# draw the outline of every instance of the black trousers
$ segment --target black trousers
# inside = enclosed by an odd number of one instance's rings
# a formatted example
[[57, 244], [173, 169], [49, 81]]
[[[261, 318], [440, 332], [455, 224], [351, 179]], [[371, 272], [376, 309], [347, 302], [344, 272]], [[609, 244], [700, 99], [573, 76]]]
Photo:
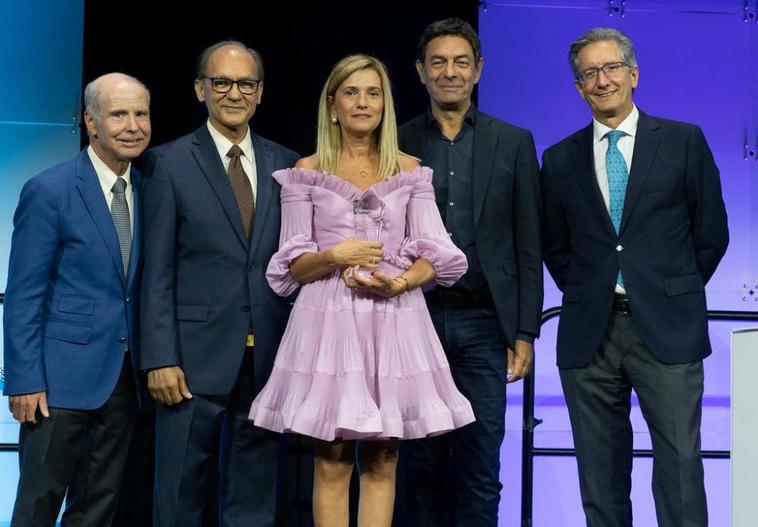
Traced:
[[111, 525], [117, 504], [136, 406], [136, 392], [130, 358], [127, 352], [115, 390], [102, 406], [94, 410], [74, 410], [50, 407], [50, 418], [37, 417], [37, 424], [21, 424], [19, 444], [20, 476], [11, 525], [15, 527], [51, 527], [55, 524], [65, 495], [66, 506], [62, 519], [62, 527], [105, 527]]
[[641, 410], [651, 434], [653, 453], [653, 493], [659, 527], [704, 527], [708, 523], [700, 438], [703, 386], [703, 361], [679, 364], [666, 364], [656, 357], [640, 338], [634, 326], [633, 316], [613, 314], [601, 345], [586, 367], [559, 370], [570, 417], [577, 456], [582, 499], [588, 527], [632, 527], [631, 484], [633, 437], [630, 418], [632, 388], [637, 393]]
[[280, 435], [253, 426], [247, 419], [253, 398], [253, 351], [247, 350], [236, 383], [231, 393], [226, 395], [205, 395], [193, 393], [193, 398], [170, 407], [156, 403], [156, 474], [153, 519], [154, 527], [199, 527], [214, 523], [208, 522], [208, 508], [217, 503], [218, 525], [224, 527], [270, 527], [274, 525], [276, 506], [278, 461], [280, 456]]

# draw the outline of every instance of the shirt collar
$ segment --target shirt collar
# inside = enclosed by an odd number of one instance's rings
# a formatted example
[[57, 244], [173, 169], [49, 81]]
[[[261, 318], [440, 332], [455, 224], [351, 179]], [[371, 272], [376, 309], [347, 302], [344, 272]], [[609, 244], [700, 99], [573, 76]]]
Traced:
[[[112, 189], [119, 176], [104, 163], [99, 157], [91, 145], [87, 147], [87, 152], [94, 168], [102, 189], [106, 193], [112, 192]], [[128, 190], [131, 186], [130, 175], [131, 163], [129, 163], [125, 172], [121, 177], [125, 180]]]
[[[222, 160], [226, 159], [228, 153], [233, 144], [230, 140], [213, 127], [209, 120], [207, 122], [207, 127]], [[245, 135], [238, 145], [242, 151], [243, 155], [252, 162], [253, 160], [253, 153], [251, 136], [249, 126], [248, 127]]]
[[[625, 135], [633, 137], [636, 135], [637, 124], [639, 119], [639, 111], [634, 104], [632, 110], [630, 113], [619, 125], [615, 130], [623, 131]], [[595, 143], [602, 141], [606, 134], [612, 129], [601, 123], [597, 120], [593, 118], [593, 134]]]
[[[472, 103], [464, 116], [464, 123], [466, 123], [473, 127], [475, 126], [476, 120], [477, 110], [474, 104]], [[425, 121], [426, 125], [430, 128], [439, 128], [438, 123], [434, 115], [431, 110], [431, 108], [427, 108]]]

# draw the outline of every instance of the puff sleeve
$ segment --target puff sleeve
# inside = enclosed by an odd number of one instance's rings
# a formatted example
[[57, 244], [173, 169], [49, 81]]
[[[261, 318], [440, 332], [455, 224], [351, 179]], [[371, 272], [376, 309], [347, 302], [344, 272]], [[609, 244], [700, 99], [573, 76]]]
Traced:
[[444, 226], [435, 202], [434, 189], [432, 185], [432, 170], [427, 167], [421, 167], [419, 176], [414, 184], [409, 200], [406, 213], [406, 237], [401, 247], [401, 255], [413, 261], [423, 258], [429, 261], [433, 266], [436, 272], [435, 283], [447, 287], [453, 285], [466, 271], [468, 267], [465, 255], [452, 241]]
[[318, 246], [313, 240], [312, 228], [313, 222], [313, 206], [311, 194], [312, 186], [305, 183], [299, 179], [297, 173], [290, 169], [275, 171], [273, 176], [281, 185], [281, 224], [279, 249], [272, 257], [267, 268], [266, 277], [273, 291], [282, 296], [288, 296], [297, 290], [300, 285], [290, 274], [289, 266], [293, 260], [305, 253], [318, 252]]

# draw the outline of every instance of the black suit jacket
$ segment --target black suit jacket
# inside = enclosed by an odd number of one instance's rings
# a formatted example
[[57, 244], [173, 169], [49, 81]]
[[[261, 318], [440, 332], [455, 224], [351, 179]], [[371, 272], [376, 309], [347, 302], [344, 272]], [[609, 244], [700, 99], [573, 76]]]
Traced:
[[563, 303], [558, 332], [558, 366], [563, 367], [580, 367], [587, 364], [600, 343], [608, 323], [617, 274], [621, 270], [636, 326], [644, 341], [661, 360], [668, 363], [683, 363], [701, 359], [710, 353], [704, 286], [713, 274], [728, 245], [727, 221], [718, 171], [702, 131], [694, 125], [652, 117], [640, 112], [619, 236], [615, 232], [598, 186], [594, 168], [592, 124], [544, 151], [541, 182], [545, 206], [543, 225], [543, 249], [547, 266], [557, 285], [563, 292]]
[[[507, 341], [512, 347], [518, 332], [539, 336], [543, 293], [543, 277], [540, 246], [540, 230], [539, 223], [541, 204], [537, 161], [533, 139], [529, 131], [515, 127], [477, 111], [474, 131], [473, 180], [473, 210], [476, 248]], [[426, 157], [426, 115], [423, 114], [399, 128], [399, 144], [401, 150], [419, 158], [423, 162]]]
[[293, 166], [298, 158], [296, 153], [253, 134], [252, 139], [257, 171], [256, 214], [250, 244], [246, 238], [238, 206], [222, 162], [207, 127], [204, 123], [196, 132], [146, 152], [143, 189], [145, 234], [142, 317], [141, 332], [144, 352], [141, 357], [141, 367], [146, 370], [172, 365], [180, 365], [186, 374], [189, 390], [201, 394], [226, 394], [232, 389], [242, 361], [248, 329], [251, 324], [255, 335], [254, 364], [256, 391], [266, 382], [289, 314], [289, 300], [278, 296], [270, 288], [265, 278], [265, 271], [270, 258], [277, 249], [280, 226], [280, 188], [271, 175], [275, 170]]

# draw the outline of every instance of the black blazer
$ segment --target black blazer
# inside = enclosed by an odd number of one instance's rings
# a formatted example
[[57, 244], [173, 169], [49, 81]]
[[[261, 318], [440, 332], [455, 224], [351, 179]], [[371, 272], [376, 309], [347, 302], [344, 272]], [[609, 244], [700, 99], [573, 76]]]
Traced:
[[[473, 211], [477, 252], [493, 298], [500, 322], [509, 345], [513, 347], [517, 332], [539, 336], [543, 294], [543, 275], [541, 258], [539, 221], [541, 206], [537, 159], [532, 135], [529, 131], [515, 127], [477, 111], [474, 132], [473, 179]], [[399, 128], [399, 144], [401, 150], [419, 158], [423, 162], [426, 157], [427, 115], [423, 114]]]
[[205, 123], [204, 124], [194, 133], [148, 151], [146, 155], [143, 187], [144, 205], [144, 271], [142, 287], [141, 331], [143, 348], [141, 367], [146, 370], [171, 365], [180, 365], [186, 374], [189, 390], [201, 394], [226, 394], [231, 390], [239, 372], [250, 324], [255, 334], [254, 366], [256, 391], [266, 382], [289, 314], [289, 299], [279, 297], [270, 289], [264, 273], [272, 254], [277, 250], [280, 227], [280, 188], [271, 175], [275, 170], [293, 166], [298, 158], [296, 153], [256, 135], [252, 136], [257, 172], [256, 214], [250, 244], [246, 238], [238, 206], [222, 162]]
[[587, 364], [600, 343], [608, 323], [617, 273], [621, 270], [636, 327], [647, 346], [665, 363], [681, 363], [699, 360], [710, 354], [704, 285], [713, 274], [728, 245], [727, 219], [718, 171], [702, 131], [694, 125], [652, 117], [640, 112], [631, 168], [619, 236], [615, 232], [598, 186], [594, 169], [593, 129], [591, 125], [544, 151], [541, 182], [545, 206], [543, 225], [543, 250], [547, 266], [563, 295], [557, 347], [559, 367], [580, 367]]

